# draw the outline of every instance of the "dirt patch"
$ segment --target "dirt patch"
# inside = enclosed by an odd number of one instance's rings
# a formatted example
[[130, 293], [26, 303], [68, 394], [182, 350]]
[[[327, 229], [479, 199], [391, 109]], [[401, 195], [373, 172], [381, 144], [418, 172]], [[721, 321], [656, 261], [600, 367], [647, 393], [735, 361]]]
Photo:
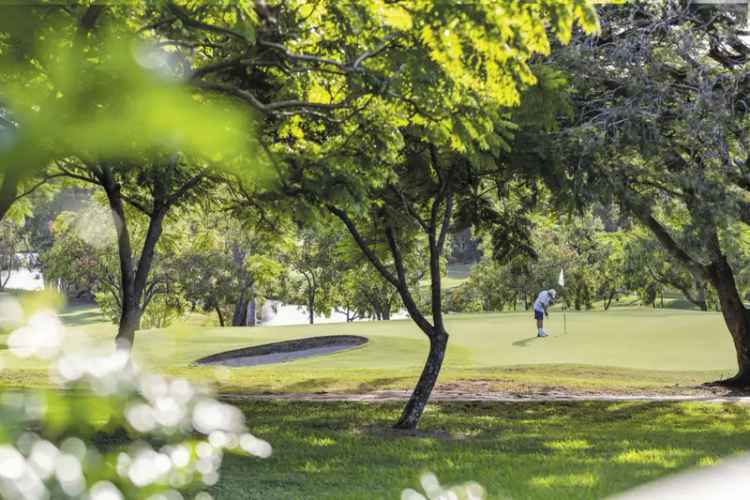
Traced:
[[246, 348], [242, 348], [215, 354], [196, 360], [195, 364], [218, 364], [226, 366], [250, 366], [284, 362], [306, 357], [323, 355], [357, 347], [367, 343], [368, 339], [360, 336], [340, 335], [307, 338], [266, 344]]
[[[638, 390], [628, 391], [612, 391], [578, 390], [561, 387], [539, 387], [510, 390], [498, 390], [486, 381], [458, 381], [437, 385], [431, 396], [431, 401], [441, 401], [474, 402], [478, 401], [501, 402], [626, 401], [674, 401], [732, 402], [750, 405], [750, 393], [703, 386], [680, 388], [671, 392]], [[411, 390], [389, 389], [364, 392], [281, 392], [277, 393], [267, 392], [261, 394], [247, 393], [223, 393], [222, 397], [238, 400], [247, 399], [267, 399], [314, 401], [357, 401], [372, 402], [405, 401], [411, 396]]]

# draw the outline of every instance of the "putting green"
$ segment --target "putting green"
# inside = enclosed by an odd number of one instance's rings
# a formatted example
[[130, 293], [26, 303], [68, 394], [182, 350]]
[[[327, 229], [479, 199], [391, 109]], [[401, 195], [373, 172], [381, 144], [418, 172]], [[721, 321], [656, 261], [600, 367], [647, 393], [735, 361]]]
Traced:
[[[732, 370], [735, 363], [731, 339], [718, 314], [683, 311], [637, 310], [581, 313], [567, 313], [568, 333], [563, 335], [562, 316], [554, 314], [547, 322], [550, 338], [536, 339], [534, 322], [527, 313], [449, 316], [447, 326], [450, 336], [446, 365], [456, 368], [487, 368], [501, 366], [551, 364], [583, 364], [654, 370]], [[385, 322], [365, 322], [349, 324], [329, 324], [245, 329], [241, 328], [197, 330], [177, 332], [161, 331], [145, 332], [137, 338], [136, 353], [149, 362], [175, 364], [194, 359], [193, 354], [206, 355], [233, 348], [257, 345], [268, 342], [323, 335], [353, 334], [367, 337], [371, 342], [359, 349], [293, 362], [312, 370], [318, 367], [361, 368], [401, 368], [422, 367], [428, 344], [424, 336], [410, 320]]]

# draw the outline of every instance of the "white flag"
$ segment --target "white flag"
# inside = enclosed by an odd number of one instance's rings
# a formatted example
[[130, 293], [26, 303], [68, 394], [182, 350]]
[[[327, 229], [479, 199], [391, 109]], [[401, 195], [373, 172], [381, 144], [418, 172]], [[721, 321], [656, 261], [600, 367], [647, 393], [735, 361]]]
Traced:
[[562, 268], [559, 275], [558, 282], [559, 286], [564, 288], [565, 284], [564, 275], [564, 271]]

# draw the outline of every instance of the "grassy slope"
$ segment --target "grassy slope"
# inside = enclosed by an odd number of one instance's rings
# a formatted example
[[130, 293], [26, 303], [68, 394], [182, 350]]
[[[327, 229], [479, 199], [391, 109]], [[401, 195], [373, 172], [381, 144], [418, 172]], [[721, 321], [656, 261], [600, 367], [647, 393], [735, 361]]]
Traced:
[[[568, 313], [568, 335], [562, 335], [562, 317], [554, 311], [547, 327], [553, 336], [546, 339], [535, 339], [533, 322], [528, 313], [511, 313], [449, 316], [448, 327], [451, 337], [441, 383], [446, 384], [460, 380], [484, 380], [493, 388], [515, 389], [561, 385], [579, 388], [612, 389], [659, 388], [676, 384], [692, 385], [733, 372], [734, 363], [731, 340], [718, 314], [687, 311], [618, 308], [608, 312]], [[184, 325], [172, 329], [140, 332], [136, 341], [135, 357], [148, 367], [201, 380], [216, 380], [227, 390], [276, 391], [360, 391], [381, 388], [410, 388], [426, 356], [427, 342], [410, 320], [399, 321], [256, 328], [218, 328]], [[327, 334], [354, 334], [368, 336], [370, 343], [354, 350], [277, 365], [242, 368], [189, 367], [191, 361], [203, 356], [229, 349], [288, 339]], [[112, 345], [113, 326], [104, 322], [94, 309], [75, 309], [62, 316], [71, 329], [69, 337], [75, 345], [95, 344]], [[0, 362], [7, 368], [0, 373], [2, 383], [15, 385], [41, 382], [47, 375], [37, 361], [15, 360], [0, 352]]]
[[251, 402], [243, 405], [253, 432], [273, 443], [274, 456], [264, 460], [228, 456], [222, 470], [222, 479], [213, 490], [218, 499], [344, 498], [349, 499], [398, 498], [402, 488], [418, 486], [418, 475], [427, 469], [436, 473], [443, 483], [454, 484], [475, 479], [488, 490], [489, 498], [538, 499], [578, 499], [601, 498], [686, 467], [713, 463], [718, 458], [750, 448], [750, 410], [743, 406], [693, 403], [470, 403], [431, 404], [416, 435], [403, 435], [386, 427], [398, 416], [398, 404]]

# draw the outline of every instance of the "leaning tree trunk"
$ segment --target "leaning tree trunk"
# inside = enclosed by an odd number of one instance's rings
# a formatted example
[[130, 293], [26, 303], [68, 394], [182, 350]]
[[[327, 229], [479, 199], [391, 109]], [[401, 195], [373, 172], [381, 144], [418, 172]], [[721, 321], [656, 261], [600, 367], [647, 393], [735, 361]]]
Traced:
[[[432, 313], [432, 326], [421, 314], [418, 325], [428, 337], [430, 341], [430, 348], [428, 357], [416, 386], [398, 421], [393, 427], [400, 429], [415, 429], [433, 390], [441, 369], [447, 345], [448, 335], [444, 325], [442, 309], [442, 290], [440, 268], [440, 257], [443, 246], [443, 241], [439, 241], [433, 225], [428, 233], [430, 256], [431, 305]], [[405, 304], [411, 313], [420, 313], [408, 291], [405, 286], [401, 297], [406, 298]], [[396, 267], [401, 267], [402, 258], [398, 252], [394, 252]], [[445, 223], [439, 240], [443, 240], [447, 225]], [[398, 270], [399, 275], [404, 276], [403, 269]]]
[[220, 327], [224, 327], [225, 323], [221, 309], [218, 305], [215, 305], [214, 308], [217, 314], [220, 325]]
[[439, 332], [434, 330], [429, 336], [430, 340], [430, 348], [427, 360], [414, 390], [407, 404], [404, 409], [400, 418], [394, 426], [396, 429], [414, 429], [417, 425], [432, 392], [440, 372], [447, 346], [448, 336], [445, 331]]
[[616, 293], [616, 291], [611, 291], [608, 296], [606, 301], [604, 305], [604, 310], [607, 311], [610, 307]]
[[737, 289], [733, 271], [724, 256], [720, 260], [714, 261], [706, 269], [709, 280], [716, 290], [718, 297], [723, 317], [732, 337], [736, 351], [738, 367], [738, 371], [736, 375], [728, 379], [715, 382], [720, 385], [736, 387], [750, 387], [750, 315], [743, 303]]
[[[395, 228], [389, 219], [385, 225], [385, 234], [395, 270], [395, 274], [389, 270], [377, 256], [359, 232], [354, 223], [345, 212], [332, 206], [328, 206], [329, 210], [343, 221], [358, 245], [368, 259], [383, 277], [395, 287], [411, 318], [429, 339], [430, 349], [426, 362], [416, 386], [399, 419], [393, 428], [411, 430], [416, 428], [439, 375], [448, 342], [448, 334], [443, 323], [440, 261], [452, 214], [452, 193], [440, 190], [432, 201], [430, 223], [422, 223], [429, 240], [432, 322], [431, 324], [419, 309], [410, 291], [402, 253], [398, 241]], [[440, 222], [439, 207], [444, 202], [445, 208]]]

